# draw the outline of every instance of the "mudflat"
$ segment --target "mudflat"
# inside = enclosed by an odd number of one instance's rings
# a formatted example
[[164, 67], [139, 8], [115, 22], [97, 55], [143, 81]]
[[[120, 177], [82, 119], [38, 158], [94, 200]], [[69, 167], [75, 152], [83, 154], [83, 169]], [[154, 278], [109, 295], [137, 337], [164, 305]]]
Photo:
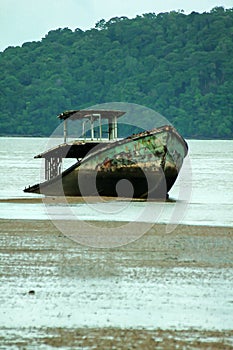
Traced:
[[[170, 232], [166, 232], [166, 225], [155, 224], [141, 237], [132, 243], [106, 249], [96, 248], [80, 244], [65, 236], [51, 221], [23, 220], [0, 220], [0, 305], [0, 348], [51, 348], [56, 347], [74, 349], [204, 349], [233, 349], [233, 316], [233, 227], [180, 226]], [[121, 225], [126, 235], [130, 235], [131, 226], [125, 223], [101, 222], [87, 222], [86, 231], [79, 234], [94, 236], [95, 228], [104, 227], [107, 240], [108, 228]], [[139, 231], [141, 223], [136, 223]]]

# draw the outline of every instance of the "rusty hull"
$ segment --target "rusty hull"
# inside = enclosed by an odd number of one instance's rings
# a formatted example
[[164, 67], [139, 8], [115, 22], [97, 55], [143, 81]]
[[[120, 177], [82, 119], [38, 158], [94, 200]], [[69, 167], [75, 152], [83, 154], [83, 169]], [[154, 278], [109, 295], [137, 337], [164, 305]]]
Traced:
[[[28, 188], [24, 192], [32, 192], [41, 193], [46, 195], [85, 196], [90, 195], [117, 196], [141, 198], [165, 198], [175, 181], [182, 166], [183, 160], [187, 153], [188, 148], [186, 143], [173, 127], [169, 126], [165, 126], [160, 128], [134, 135], [122, 140], [108, 143], [100, 148], [97, 146], [91, 148], [90, 152], [85, 155], [83, 159], [72, 166], [56, 177], [50, 180]], [[118, 185], [120, 180], [124, 180], [120, 189]], [[76, 149], [78, 159], [78, 149]]]

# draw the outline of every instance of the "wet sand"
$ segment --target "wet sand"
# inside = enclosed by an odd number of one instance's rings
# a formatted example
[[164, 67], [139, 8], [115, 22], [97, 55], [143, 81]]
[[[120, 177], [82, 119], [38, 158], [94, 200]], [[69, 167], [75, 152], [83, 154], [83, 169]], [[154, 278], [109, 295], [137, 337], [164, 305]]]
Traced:
[[[20, 348], [51, 349], [55, 347], [74, 349], [211, 349], [233, 349], [233, 292], [233, 228], [190, 226], [180, 225], [170, 233], [165, 233], [165, 226], [157, 224], [138, 240], [118, 248], [104, 249], [93, 248], [75, 243], [60, 232], [50, 221], [22, 220], [0, 220], [0, 305], [0, 349]], [[103, 227], [111, 227], [120, 223], [97, 222]], [[90, 231], [98, 224], [90, 222]]]
[[[112, 201], [125, 201], [142, 202], [149, 201], [144, 199], [137, 198], [117, 197], [103, 196], [99, 197], [93, 196], [82, 197], [76, 196], [77, 197], [69, 196], [51, 196], [45, 197], [42, 196], [38, 197], [34, 197], [28, 198], [30, 197], [21, 198], [23, 197], [13, 198], [0, 198], [0, 203], [8, 203], [31, 204], [39, 204], [37, 203], [53, 204], [66, 203], [66, 202], [71, 204], [88, 202], [89, 203], [105, 202]], [[174, 202], [174, 200], [170, 198], [166, 199], [167, 202]], [[150, 201], [154, 201], [155, 202], [161, 201], [161, 199], [151, 199]]]

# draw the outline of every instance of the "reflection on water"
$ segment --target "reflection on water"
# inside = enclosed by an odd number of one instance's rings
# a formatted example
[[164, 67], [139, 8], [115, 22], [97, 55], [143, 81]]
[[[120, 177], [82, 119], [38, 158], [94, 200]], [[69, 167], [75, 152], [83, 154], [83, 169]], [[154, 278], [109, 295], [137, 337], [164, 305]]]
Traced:
[[[158, 212], [155, 222], [232, 226], [233, 222], [232, 208], [233, 202], [233, 182], [232, 178], [233, 168], [233, 141], [219, 141], [188, 140], [189, 155], [185, 162], [177, 181], [170, 192], [170, 196], [175, 202], [159, 203], [127, 202], [112, 201], [105, 203], [81, 203], [71, 205], [66, 218], [63, 213], [68, 210], [62, 210], [61, 206], [53, 209], [57, 219], [70, 219], [70, 215], [81, 220], [94, 220], [141, 221], [145, 220], [138, 213], [144, 208]], [[12, 138], [0, 138], [0, 165], [1, 177], [0, 198], [41, 197], [34, 194], [24, 194], [23, 187], [40, 182], [41, 159], [33, 159], [34, 155], [38, 154], [44, 150], [47, 142], [46, 138]], [[0, 203], [0, 218], [39, 219], [48, 219], [47, 208], [42, 204]], [[153, 215], [151, 221], [155, 220]], [[146, 220], [150, 221], [150, 216]], [[51, 207], [49, 212], [51, 216]]]

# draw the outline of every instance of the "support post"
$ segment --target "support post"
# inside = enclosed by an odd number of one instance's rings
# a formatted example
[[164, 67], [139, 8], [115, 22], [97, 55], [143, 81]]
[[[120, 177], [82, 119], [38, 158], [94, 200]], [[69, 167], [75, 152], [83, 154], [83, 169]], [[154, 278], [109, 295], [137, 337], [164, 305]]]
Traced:
[[95, 139], [94, 138], [94, 122], [93, 117], [92, 115], [90, 119], [91, 127], [91, 140]]
[[113, 140], [114, 136], [114, 130], [113, 119], [112, 118], [110, 119], [109, 117], [109, 140]]
[[64, 143], [68, 142], [67, 141], [67, 121], [65, 118], [64, 123]]
[[62, 173], [62, 158], [60, 157], [48, 157], [50, 158], [45, 158], [45, 180], [47, 181], [57, 176]]
[[110, 119], [109, 117], [109, 140], [116, 140], [118, 136], [117, 133], [117, 117], [113, 117]]
[[114, 127], [115, 133], [114, 131], [115, 136], [114, 134], [116, 140], [117, 140], [118, 134], [117, 126], [118, 128], [117, 123], [117, 118], [115, 115], [114, 120]]
[[101, 114], [99, 114], [99, 137], [101, 141], [102, 139], [102, 125]]
[[98, 136], [101, 141], [102, 139], [102, 119], [101, 114], [92, 114], [92, 117], [94, 121], [97, 120], [99, 120], [99, 134]]

